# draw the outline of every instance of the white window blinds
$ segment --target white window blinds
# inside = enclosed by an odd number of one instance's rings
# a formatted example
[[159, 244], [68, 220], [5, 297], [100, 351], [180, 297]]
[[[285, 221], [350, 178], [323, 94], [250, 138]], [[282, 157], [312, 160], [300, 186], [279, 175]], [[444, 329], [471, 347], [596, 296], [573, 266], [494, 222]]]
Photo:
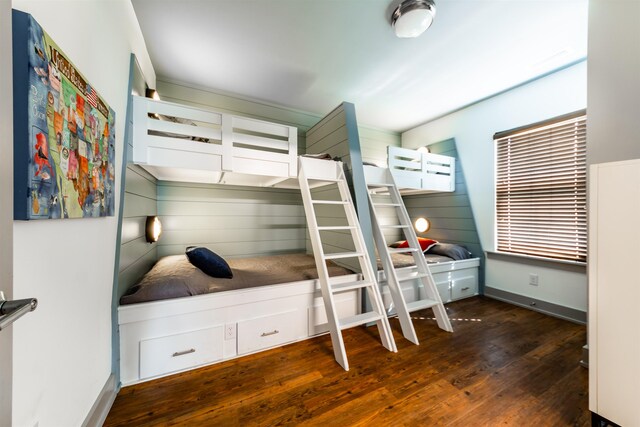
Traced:
[[496, 168], [497, 251], [585, 263], [587, 250], [586, 195], [586, 112], [582, 111], [519, 129], [499, 133], [494, 136], [496, 144]]

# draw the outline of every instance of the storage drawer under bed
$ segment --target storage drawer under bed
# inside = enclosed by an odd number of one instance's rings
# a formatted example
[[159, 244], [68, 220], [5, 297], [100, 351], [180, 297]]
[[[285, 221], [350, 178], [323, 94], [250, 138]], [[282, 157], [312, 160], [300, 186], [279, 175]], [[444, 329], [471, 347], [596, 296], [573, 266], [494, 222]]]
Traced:
[[215, 327], [156, 338], [140, 340], [140, 378], [142, 379], [165, 374], [213, 362], [223, 358], [223, 325]]
[[238, 355], [244, 354], [280, 345], [307, 337], [307, 320], [305, 314], [300, 310], [293, 310], [287, 312], [265, 316], [249, 320], [239, 321], [237, 325], [237, 345]]

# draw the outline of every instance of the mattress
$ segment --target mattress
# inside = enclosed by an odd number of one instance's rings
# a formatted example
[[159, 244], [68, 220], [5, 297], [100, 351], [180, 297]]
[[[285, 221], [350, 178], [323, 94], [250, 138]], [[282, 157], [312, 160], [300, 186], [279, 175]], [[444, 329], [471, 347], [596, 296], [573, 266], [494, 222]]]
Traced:
[[[413, 255], [409, 253], [406, 254], [402, 253], [392, 253], [391, 256], [394, 268], [401, 268], [406, 267], [415, 266]], [[431, 254], [424, 254], [425, 258], [428, 264], [447, 262], [454, 261], [454, 259], [446, 256]], [[383, 269], [381, 261], [377, 259], [377, 267], [379, 271]]]
[[[185, 255], [177, 255], [164, 257], [159, 260], [150, 271], [143, 276], [140, 281], [129, 289], [120, 299], [121, 305], [153, 301], [234, 290], [317, 279], [318, 275], [313, 255], [304, 254], [288, 254], [282, 255], [235, 259], [226, 260], [234, 273], [232, 279], [216, 278], [209, 276], [190, 263]], [[336, 276], [354, 274], [351, 270], [339, 266], [327, 261], [329, 276]]]

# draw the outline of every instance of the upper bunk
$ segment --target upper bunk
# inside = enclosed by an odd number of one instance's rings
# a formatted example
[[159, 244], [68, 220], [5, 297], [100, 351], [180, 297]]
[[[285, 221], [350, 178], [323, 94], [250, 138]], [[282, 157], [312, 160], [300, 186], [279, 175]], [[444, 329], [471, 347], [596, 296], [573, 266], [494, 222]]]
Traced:
[[436, 192], [455, 192], [455, 158], [423, 151], [392, 146], [388, 146], [388, 167], [401, 194], [405, 195]]
[[[202, 108], [137, 96], [133, 96], [133, 163], [138, 164], [159, 180], [215, 184], [221, 184], [298, 189], [298, 143], [296, 127], [218, 112]], [[388, 146], [388, 166], [402, 195], [432, 192], [452, 192], [455, 188], [455, 158], [398, 147]], [[325, 184], [319, 180], [310, 184], [312, 188]], [[317, 163], [317, 169], [323, 169], [322, 163]]]
[[222, 113], [210, 110], [137, 96], [133, 96], [133, 163], [140, 165], [159, 180], [235, 185], [296, 187], [298, 172], [297, 128], [290, 126]]

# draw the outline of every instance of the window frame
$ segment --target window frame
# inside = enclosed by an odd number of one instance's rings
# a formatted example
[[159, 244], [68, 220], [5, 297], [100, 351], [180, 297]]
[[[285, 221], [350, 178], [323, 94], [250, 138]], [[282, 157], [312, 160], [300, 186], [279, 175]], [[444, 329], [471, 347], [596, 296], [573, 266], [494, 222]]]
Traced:
[[[495, 133], [493, 137], [494, 141], [494, 231], [495, 253], [503, 255], [537, 259], [552, 262], [565, 263], [584, 266], [587, 262], [587, 199], [586, 188], [587, 184], [586, 143], [586, 128], [587, 112], [585, 108], [577, 111], [527, 125]], [[566, 236], [565, 243], [574, 240], [575, 247], [564, 251], [556, 249], [563, 244], [551, 246], [549, 251], [535, 250], [537, 236], [527, 235], [526, 227], [535, 228], [531, 226], [535, 221], [530, 219], [526, 204], [516, 207], [524, 209], [524, 221], [516, 224], [522, 237], [513, 239], [513, 233], [510, 229], [507, 236], [500, 230], [510, 226], [513, 221], [511, 213], [507, 214], [508, 225], [500, 224], [503, 218], [499, 213], [505, 210], [504, 203], [508, 203], [513, 198], [509, 196], [508, 200], [498, 194], [502, 191], [512, 192], [509, 187], [505, 190], [505, 183], [499, 182], [500, 177], [504, 172], [505, 164], [499, 160], [500, 143], [505, 143], [508, 138], [516, 138], [522, 142], [526, 138], [534, 139], [544, 137], [545, 131], [549, 136], [540, 143], [554, 141], [553, 129], [562, 129], [573, 124], [580, 130], [573, 139], [581, 145], [573, 143], [576, 150], [574, 156], [580, 163], [573, 169], [575, 178], [582, 177], [572, 185], [558, 186], [557, 191], [573, 192], [575, 200], [573, 203], [584, 213], [574, 209], [575, 215], [575, 227], [563, 226], [568, 234], [574, 233], [575, 239]], [[505, 250], [504, 237], [511, 237], [511, 241], [524, 242], [514, 251]], [[540, 195], [536, 201], [544, 201], [545, 208], [549, 210], [553, 200], [552, 196], [545, 197]], [[536, 166], [535, 157], [516, 161], [516, 168], [527, 161], [532, 161]], [[554, 169], [556, 173], [567, 170], [565, 165], [561, 165]], [[530, 197], [531, 190], [522, 190], [524, 197]], [[549, 234], [548, 229], [541, 229], [540, 235]], [[512, 209], [509, 203], [508, 211]], [[569, 256], [572, 251], [574, 256]]]

